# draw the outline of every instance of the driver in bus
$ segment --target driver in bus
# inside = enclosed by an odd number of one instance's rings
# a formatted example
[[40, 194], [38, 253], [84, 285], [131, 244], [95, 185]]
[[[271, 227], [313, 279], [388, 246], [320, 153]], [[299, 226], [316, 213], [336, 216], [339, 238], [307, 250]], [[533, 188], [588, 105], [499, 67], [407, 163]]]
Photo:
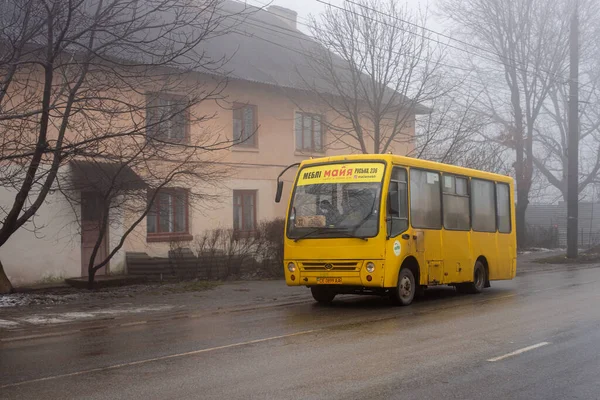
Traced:
[[319, 205], [320, 210], [321, 214], [326, 217], [326, 225], [331, 226], [335, 225], [339, 219], [340, 215], [336, 208], [327, 200], [322, 200]]

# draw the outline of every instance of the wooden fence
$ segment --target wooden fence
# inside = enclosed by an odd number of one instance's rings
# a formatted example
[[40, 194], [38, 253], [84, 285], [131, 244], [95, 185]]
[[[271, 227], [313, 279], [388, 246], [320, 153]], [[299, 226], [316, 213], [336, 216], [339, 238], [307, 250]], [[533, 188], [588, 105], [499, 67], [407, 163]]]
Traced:
[[128, 275], [141, 276], [145, 276], [151, 279], [225, 279], [233, 275], [238, 275], [250, 272], [256, 268], [256, 263], [253, 259], [243, 258], [221, 254], [206, 254], [197, 256], [186, 248], [180, 250], [170, 251], [168, 257], [152, 257], [145, 253], [136, 253], [130, 252], [126, 254], [127, 269]]

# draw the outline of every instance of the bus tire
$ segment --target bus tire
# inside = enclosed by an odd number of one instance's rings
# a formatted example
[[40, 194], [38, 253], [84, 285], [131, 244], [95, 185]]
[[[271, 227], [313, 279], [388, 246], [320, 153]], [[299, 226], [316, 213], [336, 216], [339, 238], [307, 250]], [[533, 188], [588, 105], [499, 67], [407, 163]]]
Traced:
[[312, 286], [311, 289], [311, 293], [313, 297], [318, 303], [327, 304], [331, 303], [337, 294], [331, 289], [326, 287]]
[[410, 268], [402, 268], [398, 276], [398, 282], [396, 288], [392, 290], [391, 297], [392, 301], [397, 305], [406, 306], [410, 305], [414, 299], [415, 295], [417, 291], [417, 287], [414, 275]]
[[482, 262], [478, 260], [475, 265], [473, 275], [473, 282], [463, 283], [456, 285], [457, 291], [461, 293], [474, 294], [478, 294], [482, 292], [488, 280], [485, 267]]

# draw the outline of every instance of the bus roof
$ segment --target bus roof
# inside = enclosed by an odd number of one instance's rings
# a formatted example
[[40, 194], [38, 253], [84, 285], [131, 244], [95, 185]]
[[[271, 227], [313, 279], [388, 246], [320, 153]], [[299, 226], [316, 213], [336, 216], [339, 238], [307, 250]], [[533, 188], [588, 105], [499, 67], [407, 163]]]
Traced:
[[390, 154], [356, 154], [354, 155], [333, 156], [327, 157], [315, 158], [303, 161], [300, 167], [302, 167], [314, 164], [334, 163], [346, 161], [383, 161], [409, 167], [413, 167], [439, 171], [460, 175], [484, 179], [493, 180], [501, 182], [513, 183], [513, 178], [509, 176], [468, 168], [420, 159], [409, 157]]

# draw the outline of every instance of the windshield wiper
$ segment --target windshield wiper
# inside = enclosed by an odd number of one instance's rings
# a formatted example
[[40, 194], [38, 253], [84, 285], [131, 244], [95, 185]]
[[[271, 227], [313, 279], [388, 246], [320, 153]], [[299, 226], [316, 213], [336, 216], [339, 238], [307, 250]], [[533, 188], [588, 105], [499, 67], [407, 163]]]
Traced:
[[365, 241], [369, 240], [365, 237], [355, 235], [354, 232], [350, 233], [345, 230], [342, 230], [338, 228], [330, 228], [320, 227], [305, 233], [305, 234], [294, 239], [295, 242], [308, 237], [323, 230], [325, 232], [344, 235], [344, 237], [361, 239]]
[[293, 239], [296, 242], [302, 239], [306, 238], [311, 235], [318, 232], [323, 229], [327, 229], [326, 228], [320, 227], [306, 233], [303, 235]]

